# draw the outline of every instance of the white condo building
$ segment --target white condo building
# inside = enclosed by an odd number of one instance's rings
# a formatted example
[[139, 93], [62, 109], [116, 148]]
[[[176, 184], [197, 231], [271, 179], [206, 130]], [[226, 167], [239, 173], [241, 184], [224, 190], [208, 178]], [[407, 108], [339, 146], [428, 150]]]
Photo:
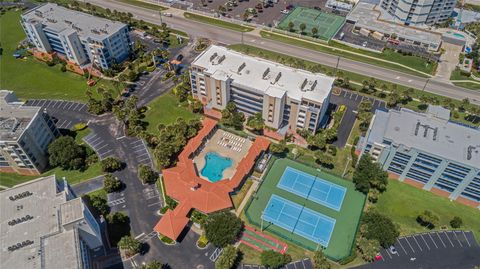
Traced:
[[392, 17], [393, 21], [402, 23], [402, 24], [415, 26], [416, 25], [431, 25], [444, 22], [451, 16], [457, 1], [455, 0], [382, 0], [380, 6], [385, 11]]
[[219, 46], [211, 46], [194, 60], [190, 67], [192, 95], [199, 99], [209, 108], [223, 110], [229, 102], [234, 102], [238, 110], [247, 115], [261, 113], [266, 126], [276, 129], [289, 130], [305, 129], [314, 132], [324, 124], [326, 119], [325, 115], [328, 107], [334, 78], [324, 75], [290, 67], [274, 62], [250, 56]]
[[66, 269], [88, 269], [93, 268], [92, 257], [104, 255], [104, 251], [100, 226], [80, 197], [76, 198], [71, 192], [65, 180], [58, 182], [53, 174], [47, 177], [34, 180], [0, 192], [0, 268], [29, 269], [57, 268]]
[[126, 59], [130, 53], [130, 40], [128, 28], [126, 24], [98, 17], [88, 14], [68, 9], [52, 3], [48, 3], [32, 9], [22, 14], [21, 24], [30, 42], [40, 51], [50, 53], [55, 52], [66, 57], [70, 61], [75, 63], [81, 66], [93, 63], [104, 69], [109, 69], [113, 62], [120, 63]]

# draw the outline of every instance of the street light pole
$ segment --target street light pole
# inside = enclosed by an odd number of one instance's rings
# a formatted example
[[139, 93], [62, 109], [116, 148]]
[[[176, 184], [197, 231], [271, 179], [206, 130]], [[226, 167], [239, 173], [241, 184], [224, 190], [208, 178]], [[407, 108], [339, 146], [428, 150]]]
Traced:
[[242, 30], [241, 35], [241, 43], [243, 46], [244, 42], [244, 33]]
[[335, 76], [337, 74], [338, 66], [339, 66], [339, 62], [341, 57], [339, 55], [337, 58], [337, 63], [335, 69]]
[[425, 89], [430, 79], [429, 77], [426, 81], [424, 86], [423, 87], [422, 91], [425, 91]]
[[159, 10], [159, 14], [161, 25], [162, 27], [163, 23], [162, 16], [162, 12], [163, 11]]

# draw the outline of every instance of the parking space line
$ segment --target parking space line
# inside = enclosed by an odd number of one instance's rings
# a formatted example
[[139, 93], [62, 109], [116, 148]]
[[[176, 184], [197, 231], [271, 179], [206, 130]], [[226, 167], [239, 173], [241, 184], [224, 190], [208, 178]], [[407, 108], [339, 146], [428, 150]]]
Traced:
[[73, 109], [71, 110], [76, 111], [77, 108], [79, 104], [78, 103], [74, 103]]
[[113, 150], [111, 149], [108, 150], [102, 153], [98, 153], [99, 155], [104, 156], [108, 154]]
[[84, 104], [79, 104], [78, 109], [78, 111], [80, 111], [84, 108]]
[[[34, 100], [28, 105], [34, 106], [35, 106], [35, 102], [39, 101], [37, 102], [41, 103], [40, 102], [39, 100]], [[28, 104], [28, 102], [26, 103]]]
[[464, 246], [462, 244], [455, 232], [453, 230], [453, 233], [456, 239], [462, 248]]
[[50, 100], [46, 100], [45, 104], [44, 105], [47, 109], [49, 107], [51, 102], [53, 101]]
[[434, 244], [437, 249], [438, 249], [438, 247], [434, 240], [433, 241], [433, 236], [432, 238], [431, 233], [428, 233], [429, 236], [431, 240]]
[[99, 141], [99, 140], [102, 141], [103, 141], [101, 137], [96, 137], [95, 139], [88, 141], [93, 144]]
[[424, 251], [423, 250], [419, 244], [415, 236], [412, 236], [414, 240], [420, 249], [420, 251]]
[[75, 104], [73, 102], [69, 102], [70, 106], [66, 109], [69, 110], [70, 110], [70, 108]]
[[46, 106], [47, 100], [42, 100], [44, 99], [40, 100], [38, 106]]
[[144, 158], [144, 156], [148, 156], [148, 154], [146, 153], [142, 154], [136, 156], [138, 160], [138, 158]]
[[448, 235], [445, 231], [444, 233], [445, 235], [451, 244], [453, 248], [454, 246], [454, 245], [448, 236]]
[[68, 105], [69, 107], [70, 102], [65, 102], [63, 108], [62, 109], [66, 110], [67, 108]]
[[56, 105], [58, 101], [55, 100], [51, 102], [54, 104], [50, 105], [51, 108], [55, 108], [55, 104]]
[[133, 146], [132, 149], [133, 149], [143, 146], [143, 144], [138, 144], [140, 145]]
[[102, 147], [98, 148], [97, 147], [97, 151], [99, 151], [104, 148], [108, 146], [108, 144], [103, 145]]
[[86, 108], [88, 107], [84, 104], [81, 104], [81, 106], [79, 110], [80, 111], [88, 109]]
[[93, 134], [93, 135], [85, 137], [84, 140], [88, 142], [89, 142], [96, 137], [97, 137], [97, 134]]
[[138, 150], [133, 151], [135, 152], [137, 152], [146, 151], [144, 150], [146, 149], [142, 148]]
[[392, 259], [391, 254], [390, 256], [389, 250], [385, 249], [385, 251], [389, 257], [391, 259]]
[[462, 233], [464, 236], [466, 240], [469, 247], [471, 247], [471, 246], [463, 230]]
[[425, 239], [424, 239], [422, 234], [420, 234], [420, 236], [424, 242], [428, 249], [429, 251], [430, 249], [430, 248]]
[[401, 239], [405, 239], [410, 247], [415, 254], [415, 251], [411, 245], [406, 237], [405, 237]]
[[408, 254], [405, 249], [401, 243], [399, 239], [397, 239], [397, 241], [400, 245], [405, 253], [406, 254]]
[[145, 158], [138, 161], [140, 163], [144, 161], [148, 161], [146, 160], [150, 161], [150, 160], [149, 156], [148, 158]]
[[438, 237], [442, 243], [445, 248], [446, 248], [446, 246], [442, 239], [441, 238], [439, 234], [440, 233], [436, 233]]

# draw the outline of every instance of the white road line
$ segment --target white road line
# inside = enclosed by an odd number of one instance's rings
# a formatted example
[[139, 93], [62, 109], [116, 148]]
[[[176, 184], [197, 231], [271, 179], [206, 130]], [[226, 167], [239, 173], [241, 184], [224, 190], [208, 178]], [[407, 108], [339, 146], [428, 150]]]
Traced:
[[125, 135], [123, 136], [115, 139], [119, 140], [127, 137]]
[[464, 236], [466, 240], [469, 247], [471, 247], [471, 246], [463, 230], [462, 233]]
[[55, 108], [55, 107], [59, 101], [52, 101], [55, 103], [50, 107], [54, 108]]
[[430, 248], [425, 239], [424, 239], [422, 234], [420, 234], [420, 236], [424, 242], [428, 249], [429, 251], [430, 249]]
[[98, 142], [99, 141], [103, 141], [101, 137], [97, 137], [94, 139], [89, 141], [92, 143], [92, 144]]
[[39, 101], [37, 102], [41, 103], [40, 102], [39, 100], [33, 100], [31, 104], [33, 106], [35, 106], [35, 102]]
[[145, 158], [137, 161], [140, 163], [147, 160], [150, 161], [150, 158]]
[[417, 240], [415, 236], [412, 236], [414, 240], [420, 249], [420, 251], [424, 251], [423, 250]]
[[453, 230], [453, 233], [454, 235], [461, 247], [463, 247], [462, 243], [461, 242], [455, 232]]
[[161, 204], [160, 200], [159, 202], [153, 203], [146, 206], [149, 207], [159, 204]]
[[401, 239], [405, 239], [410, 247], [415, 254], [415, 251], [411, 245], [406, 237]]
[[385, 251], [389, 257], [391, 260], [392, 258], [388, 250], [385, 249]]
[[448, 235], [445, 231], [444, 233], [451, 244], [453, 248], [454, 246], [454, 245], [448, 236]]
[[434, 240], [433, 241], [433, 236], [432, 238], [431, 233], [428, 233], [429, 236], [431, 240], [437, 249], [438, 249], [438, 247]]
[[91, 145], [93, 146], [91, 147], [96, 148], [101, 145], [105, 143], [103, 142], [105, 141], [101, 140], [97, 143]]
[[99, 151], [104, 148], [108, 146], [108, 144], [105, 144], [105, 145], [99, 148], [97, 148], [97, 151]]
[[75, 111], [78, 106], [78, 103], [74, 103], [73, 109], [71, 110]]
[[75, 103], [71, 102], [69, 108], [68, 106], [67, 110], [71, 110], [70, 109], [74, 104]]
[[65, 102], [63, 107], [61, 108], [65, 110], [66, 110], [67, 106], [71, 103], [69, 102]]
[[442, 243], [445, 248], [446, 248], [446, 246], [442, 239], [441, 238], [439, 234], [440, 233], [436, 233], [438, 237]]
[[135, 141], [130, 143], [130, 145], [132, 145], [133, 147], [133, 145], [137, 146], [138, 144], [137, 143], [143, 144], [141, 142], [141, 140], [137, 140]]
[[405, 249], [401, 243], [399, 239], [396, 241], [398, 242], [405, 253], [406, 254], [408, 254]]
[[80, 107], [79, 111], [86, 110], [87, 108], [88, 107], [84, 104], [81, 104], [81, 109]]
[[139, 235], [135, 237], [135, 239], [139, 239], [141, 237], [145, 235], [145, 233], [143, 233], [139, 234]]
[[133, 152], [138, 152], [145, 151], [145, 149], [143, 147], [142, 149], [136, 150]]
[[45, 107], [49, 107], [50, 103], [51, 102], [53, 101], [47, 100], [46, 100], [44, 105]]
[[143, 146], [143, 144], [138, 144], [140, 145], [133, 146], [132, 149], [133, 149]]

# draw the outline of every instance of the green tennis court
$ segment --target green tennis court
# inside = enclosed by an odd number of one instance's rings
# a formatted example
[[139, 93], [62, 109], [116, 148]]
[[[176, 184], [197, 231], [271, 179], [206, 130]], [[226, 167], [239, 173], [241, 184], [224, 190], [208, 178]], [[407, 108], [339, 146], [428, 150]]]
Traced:
[[312, 29], [316, 27], [317, 32], [315, 37], [320, 38], [326, 40], [330, 40], [337, 32], [343, 25], [345, 21], [345, 17], [323, 12], [312, 8], [302, 7], [297, 7], [292, 11], [279, 23], [278, 28], [284, 30], [289, 30], [289, 23], [292, 22], [294, 31], [298, 33], [300, 32], [300, 25], [303, 23], [306, 27], [304, 33], [309, 36], [313, 36]]
[[[324, 172], [319, 171], [314, 168], [301, 164], [289, 159], [278, 159], [271, 164], [267, 173], [264, 177], [261, 185], [258, 190], [251, 199], [245, 210], [245, 214], [250, 223], [255, 226], [259, 230], [262, 226], [262, 215], [266, 214], [265, 209], [272, 197], [280, 197], [302, 206], [309, 212], [315, 212], [335, 221], [328, 244], [324, 252], [328, 257], [334, 260], [339, 260], [350, 255], [365, 200], [365, 195], [356, 191], [353, 183]], [[277, 186], [285, 170], [289, 167], [317, 177], [337, 185], [346, 189], [342, 205], [339, 211], [284, 189]], [[304, 248], [314, 251], [323, 245], [308, 239], [300, 234], [290, 231], [276, 224], [263, 220], [263, 232], [269, 232], [283, 239], [288, 243], [292, 243]], [[322, 224], [320, 228], [327, 231], [327, 227]]]

